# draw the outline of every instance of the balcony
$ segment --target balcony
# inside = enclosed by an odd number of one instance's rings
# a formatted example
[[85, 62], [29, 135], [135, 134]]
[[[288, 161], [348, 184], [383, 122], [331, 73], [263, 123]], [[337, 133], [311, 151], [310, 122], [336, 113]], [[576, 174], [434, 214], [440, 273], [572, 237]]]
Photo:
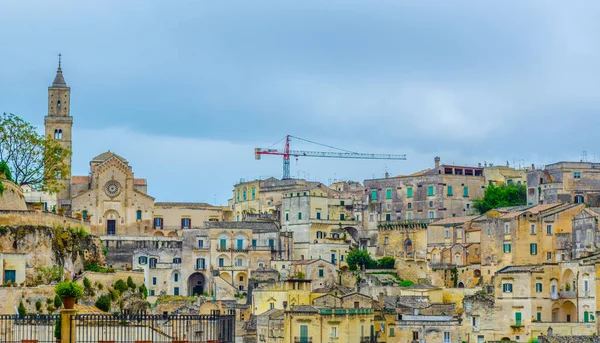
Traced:
[[313, 342], [312, 337], [294, 337], [294, 343], [311, 343]]
[[522, 320], [515, 320], [511, 326], [511, 328], [520, 328], [524, 326]]
[[219, 266], [218, 269], [222, 271], [245, 271], [250, 267], [246, 266]]
[[572, 299], [576, 298], [576, 291], [560, 291], [560, 293], [559, 294], [561, 299]]

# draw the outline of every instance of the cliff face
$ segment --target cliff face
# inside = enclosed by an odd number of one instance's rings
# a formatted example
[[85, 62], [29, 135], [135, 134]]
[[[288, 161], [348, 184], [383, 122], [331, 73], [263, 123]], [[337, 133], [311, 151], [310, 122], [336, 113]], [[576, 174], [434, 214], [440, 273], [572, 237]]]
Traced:
[[100, 265], [104, 264], [105, 258], [100, 240], [97, 236], [88, 235], [83, 229], [61, 228], [53, 228], [45, 226], [0, 226], [0, 253], [23, 253], [27, 264], [26, 273], [26, 279], [29, 284], [37, 279], [37, 268], [41, 267], [62, 266], [67, 277], [72, 277], [74, 273], [82, 271], [86, 264], [93, 263]]

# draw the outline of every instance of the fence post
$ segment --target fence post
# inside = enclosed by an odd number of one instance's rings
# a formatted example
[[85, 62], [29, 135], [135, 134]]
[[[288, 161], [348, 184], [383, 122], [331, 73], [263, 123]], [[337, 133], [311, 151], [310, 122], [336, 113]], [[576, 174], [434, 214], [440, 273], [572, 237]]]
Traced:
[[61, 343], [76, 343], [76, 322], [73, 318], [78, 311], [74, 309], [61, 309]]

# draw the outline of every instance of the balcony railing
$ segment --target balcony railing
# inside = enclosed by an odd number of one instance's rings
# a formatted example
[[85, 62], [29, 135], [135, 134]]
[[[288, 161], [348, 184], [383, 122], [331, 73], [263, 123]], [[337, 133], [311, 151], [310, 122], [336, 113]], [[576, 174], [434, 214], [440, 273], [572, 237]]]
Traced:
[[560, 291], [559, 296], [560, 294], [560, 298], [565, 299], [571, 299], [576, 298], [576, 292], [574, 291]]
[[522, 320], [515, 320], [511, 326], [511, 327], [516, 328], [522, 327], [523, 325]]
[[294, 337], [294, 343], [311, 343], [313, 342], [312, 337]]

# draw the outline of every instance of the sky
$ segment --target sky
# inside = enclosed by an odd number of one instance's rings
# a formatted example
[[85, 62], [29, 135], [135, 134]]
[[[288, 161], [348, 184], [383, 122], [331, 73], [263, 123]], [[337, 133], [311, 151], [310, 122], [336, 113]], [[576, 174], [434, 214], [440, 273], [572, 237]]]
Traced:
[[[357, 152], [407, 154], [407, 161], [300, 158], [291, 162], [292, 176], [324, 182], [365, 179], [416, 172], [433, 166], [433, 158], [440, 155], [442, 163], [473, 165], [488, 163], [516, 166], [539, 166], [563, 160], [581, 160], [585, 150], [589, 161], [600, 161], [598, 145], [600, 70], [600, 1], [459, 1], [342, 0], [204, 1], [104, 0], [94, 1], [0, 1], [0, 111], [14, 113], [42, 129], [47, 109], [47, 89], [55, 76], [58, 52], [63, 55], [63, 73], [71, 91], [71, 114], [73, 118], [73, 175], [88, 175], [90, 159], [108, 149], [128, 159], [136, 177], [148, 178], [148, 193], [160, 201], [184, 201], [226, 204], [236, 182], [282, 175], [282, 157], [268, 156], [256, 162], [253, 148], [268, 148], [287, 134]], [[293, 140], [292, 149], [330, 150]]]

